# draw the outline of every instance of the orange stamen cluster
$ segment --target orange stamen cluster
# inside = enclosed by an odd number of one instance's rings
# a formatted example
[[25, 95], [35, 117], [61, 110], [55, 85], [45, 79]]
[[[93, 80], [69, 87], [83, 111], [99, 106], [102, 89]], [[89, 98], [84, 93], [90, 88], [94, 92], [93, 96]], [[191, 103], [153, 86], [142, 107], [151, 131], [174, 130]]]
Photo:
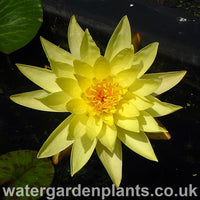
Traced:
[[88, 89], [84, 95], [84, 98], [88, 103], [94, 110], [96, 112], [100, 114], [103, 113], [115, 113], [116, 111], [116, 107], [118, 103], [122, 97], [123, 93], [123, 89], [116, 83], [111, 79], [113, 78], [107, 78], [109, 79], [99, 80], [95, 79], [94, 78], [93, 83], [89, 89], [88, 87]]

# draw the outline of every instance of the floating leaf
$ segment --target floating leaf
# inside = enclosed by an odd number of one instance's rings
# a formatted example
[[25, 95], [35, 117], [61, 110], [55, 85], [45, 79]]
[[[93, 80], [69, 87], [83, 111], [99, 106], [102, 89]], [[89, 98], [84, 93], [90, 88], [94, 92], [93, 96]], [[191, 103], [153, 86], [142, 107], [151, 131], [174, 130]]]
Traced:
[[37, 33], [42, 23], [43, 19], [43, 12], [41, 2], [41, 0], [25, 0], [21, 1], [11, 0], [1, 0], [0, 3], [0, 50], [4, 53], [8, 54], [26, 45], [26, 44], [30, 42]]
[[[37, 159], [37, 153], [36, 151], [26, 150], [20, 150], [18, 151], [14, 151], [0, 156], [0, 183], [1, 185], [6, 183], [10, 183], [9, 184], [10, 189], [15, 188], [15, 192], [17, 192], [17, 188], [22, 187], [20, 188], [24, 188], [28, 185], [29, 188], [37, 187], [39, 191], [40, 186], [41, 187], [48, 187], [51, 183], [53, 179], [54, 175], [54, 168], [52, 164], [50, 159]], [[17, 195], [12, 197], [8, 196], [4, 198], [7, 199], [17, 199], [15, 200], [22, 199], [24, 200], [29, 199], [36, 199], [40, 198], [40, 197], [38, 192], [38, 196], [31, 196], [30, 190], [29, 190], [27, 195], [20, 196], [20, 191], [18, 191], [18, 197]]]

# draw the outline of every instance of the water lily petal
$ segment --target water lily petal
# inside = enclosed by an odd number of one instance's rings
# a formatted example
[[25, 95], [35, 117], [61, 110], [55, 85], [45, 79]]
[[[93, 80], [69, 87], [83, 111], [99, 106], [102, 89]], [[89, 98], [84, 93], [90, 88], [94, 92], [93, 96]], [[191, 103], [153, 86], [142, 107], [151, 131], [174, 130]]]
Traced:
[[181, 80], [185, 75], [187, 71], [173, 71], [175, 72], [158, 73], [146, 74], [141, 78], [150, 79], [160, 79], [162, 80], [160, 86], [154, 91], [154, 95], [158, 95], [163, 93], [167, 91], [173, 87], [181, 81]]
[[51, 63], [51, 68], [58, 78], [59, 77], [64, 77], [74, 79], [74, 71], [73, 66], [66, 63], [63, 63], [52, 60]]
[[77, 60], [75, 60], [74, 63], [74, 68], [75, 74], [80, 75], [87, 78], [92, 79], [94, 77], [93, 68], [88, 64], [84, 62]]
[[114, 152], [111, 152], [99, 142], [97, 144], [96, 148], [98, 156], [100, 159], [102, 163], [107, 171], [109, 175], [116, 187], [120, 187], [119, 186], [121, 182], [122, 176], [122, 150], [121, 143], [117, 138], [116, 142], [115, 147], [113, 151]]
[[131, 30], [129, 22], [127, 16], [124, 16], [119, 23], [111, 37], [109, 41], [105, 52], [105, 56], [107, 60], [111, 61], [114, 57], [115, 56], [122, 50], [126, 48], [131, 48]]
[[146, 158], [154, 161], [158, 161], [155, 154], [153, 149], [148, 138], [144, 132], [141, 132], [137, 133], [124, 130], [119, 128], [118, 131], [118, 137], [125, 145], [138, 154]]
[[66, 107], [69, 112], [73, 113], [78, 115], [81, 114], [85, 113], [87, 110], [87, 105], [84, 100], [79, 98], [80, 99], [76, 98], [71, 100], [67, 103]]
[[40, 158], [49, 157], [54, 155], [62, 151], [68, 147], [73, 143], [73, 141], [67, 140], [67, 138], [69, 131], [68, 132], [69, 125], [73, 116], [74, 115], [71, 115], [60, 124], [51, 134], [45, 142], [41, 148], [39, 152], [37, 157]]
[[152, 64], [155, 59], [157, 52], [159, 43], [157, 42], [153, 42], [155, 43], [152, 43], [142, 49], [135, 54], [133, 64], [134, 65], [140, 64], [142, 62], [143, 64], [138, 75], [138, 78], [140, 78], [149, 68]]
[[130, 86], [136, 79], [137, 78], [138, 70], [133, 68], [130, 69], [129, 69], [119, 72], [116, 76], [116, 80], [119, 84], [120, 86], [125, 87], [125, 88]]
[[167, 130], [159, 126], [155, 119], [148, 113], [144, 111], [141, 111], [141, 115], [138, 118], [140, 125], [140, 130], [146, 132], [167, 132]]
[[69, 126], [69, 133], [67, 139], [70, 140], [74, 140], [79, 138], [83, 136], [86, 132], [86, 123], [88, 119], [89, 118], [85, 115], [74, 115], [72, 119]]
[[57, 78], [56, 81], [59, 86], [64, 92], [71, 97], [76, 98], [80, 97], [81, 93], [81, 90], [79, 86], [77, 81], [69, 78]]
[[127, 48], [123, 49], [116, 55], [114, 57], [111, 61], [110, 63], [111, 69], [111, 73], [114, 75], [120, 72], [130, 68], [132, 65], [134, 57], [134, 49], [132, 45], [131, 48]]
[[42, 88], [50, 92], [57, 92], [61, 90], [57, 84], [56, 82], [56, 78], [57, 78], [55, 74], [50, 70], [43, 68], [32, 66], [20, 64], [16, 64], [16, 65], [23, 74], [33, 82]]
[[110, 126], [113, 126], [114, 122], [113, 114], [111, 113], [103, 113], [102, 116], [101, 116], [104, 123]]
[[69, 100], [70, 100], [70, 98], [65, 92], [61, 91], [61, 92], [52, 93], [47, 96], [42, 98], [38, 98], [43, 104], [53, 109], [54, 110], [62, 112], [68, 112], [66, 108], [66, 105]]
[[153, 106], [150, 108], [146, 110], [146, 111], [154, 117], [157, 117], [167, 115], [176, 111], [182, 108], [183, 107], [171, 104], [164, 102], [162, 102], [158, 99], [152, 96], [147, 96], [149, 97], [145, 97], [153, 103]]
[[95, 62], [100, 55], [100, 51], [98, 47], [97, 47], [90, 34], [87, 28], [86, 30], [81, 44], [80, 51], [80, 55], [82, 60], [88, 64], [92, 66], [93, 66]]
[[129, 92], [127, 92], [125, 98], [129, 99], [127, 100], [129, 101], [136, 106], [139, 111], [141, 110], [145, 110], [149, 108], [154, 104], [152, 103], [144, 97], [141, 97]]
[[91, 80], [83, 76], [81, 76], [76, 74], [75, 76], [78, 82], [78, 84], [82, 91], [84, 91], [88, 89], [91, 85], [92, 84]]
[[96, 117], [90, 116], [89, 116], [86, 126], [86, 132], [88, 137], [92, 140], [96, 137], [97, 137], [101, 130], [103, 124], [101, 119]]
[[66, 63], [70, 65], [72, 65], [73, 64], [74, 56], [68, 52], [52, 43], [42, 37], [40, 37], [40, 38], [42, 45], [43, 48], [48, 59], [51, 65], [51, 61], [61, 62], [62, 63]]
[[122, 128], [126, 130], [134, 132], [138, 132], [140, 131], [139, 128], [139, 124], [138, 119], [134, 117], [132, 118], [128, 118], [117, 115], [114, 116], [116, 117], [114, 117], [116, 125], [117, 125]]
[[105, 124], [103, 124], [103, 126], [99, 134], [98, 138], [102, 145], [103, 145], [107, 148], [108, 148], [112, 153], [114, 149], [117, 136], [117, 130], [115, 126], [116, 125], [110, 126], [109, 126]]
[[96, 139], [92, 140], [91, 140], [86, 136], [88, 135], [82, 135], [84, 136], [80, 138], [75, 140], [75, 141], [72, 148], [70, 164], [71, 168], [71, 174], [72, 176], [80, 170], [87, 162], [90, 158], [96, 146], [97, 141]]
[[45, 97], [50, 94], [44, 90], [36, 90], [34, 91], [23, 93], [17, 94], [10, 96], [10, 99], [16, 103], [23, 106], [38, 110], [46, 111], [57, 112], [57, 111], [45, 105], [39, 100], [37, 99]]
[[158, 80], [141, 79], [137, 79], [129, 88], [129, 91], [135, 94], [135, 95], [142, 96], [146, 96], [152, 94], [159, 86], [161, 82], [162, 81], [158, 79]]
[[118, 110], [118, 114], [122, 116], [122, 117], [126, 117], [130, 118], [131, 117], [135, 117], [140, 115], [140, 113], [136, 106], [130, 101], [126, 101], [124, 102], [122, 101], [119, 105]]
[[69, 26], [68, 29], [68, 39], [69, 47], [71, 52], [76, 58], [80, 58], [80, 47], [83, 39], [84, 33], [84, 32], [77, 22], [75, 16], [73, 15], [70, 20]]
[[96, 61], [94, 65], [94, 69], [95, 77], [96, 78], [99, 80], [106, 78], [110, 75], [110, 65], [109, 63], [104, 57], [100, 56]]

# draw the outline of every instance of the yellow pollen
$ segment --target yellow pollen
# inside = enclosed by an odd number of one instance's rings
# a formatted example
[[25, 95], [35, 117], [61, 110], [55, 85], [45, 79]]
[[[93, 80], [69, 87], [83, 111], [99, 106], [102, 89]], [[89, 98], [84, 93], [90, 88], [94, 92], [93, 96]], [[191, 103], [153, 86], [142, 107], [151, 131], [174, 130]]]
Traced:
[[115, 113], [116, 111], [116, 107], [121, 99], [123, 94], [123, 88], [118, 85], [118, 83], [115, 83], [112, 78], [107, 78], [109, 79], [100, 80], [94, 79], [92, 84], [90, 88], [89, 87], [85, 93], [84, 93], [83, 97], [94, 110], [96, 112], [100, 114], [103, 113]]

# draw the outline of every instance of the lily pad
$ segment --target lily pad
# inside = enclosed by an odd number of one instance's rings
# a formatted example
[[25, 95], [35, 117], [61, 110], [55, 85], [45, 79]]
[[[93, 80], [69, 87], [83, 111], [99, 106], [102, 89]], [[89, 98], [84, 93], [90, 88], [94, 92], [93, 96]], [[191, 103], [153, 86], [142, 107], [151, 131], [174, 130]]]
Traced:
[[42, 7], [41, 0], [25, 0], [21, 1], [11, 0], [1, 0], [0, 3], [0, 50], [4, 53], [8, 54], [24, 46], [32, 40], [33, 38], [37, 33], [43, 21], [43, 11]]
[[[29, 150], [21, 150], [17, 151], [14, 151], [0, 156], [0, 185], [7, 183], [11, 189], [15, 188], [14, 193], [15, 196], [8, 196], [3, 199], [24, 199], [22, 200], [31, 199], [36, 199], [40, 198], [40, 193], [35, 192], [31, 194], [31, 188], [34, 188], [39, 191], [40, 187], [46, 187], [50, 186], [54, 176], [54, 168], [52, 164], [50, 159], [37, 159], [37, 152]], [[25, 190], [28, 186], [30, 189]], [[45, 193], [43, 190], [43, 194]], [[5, 189], [6, 191], [6, 186]]]

